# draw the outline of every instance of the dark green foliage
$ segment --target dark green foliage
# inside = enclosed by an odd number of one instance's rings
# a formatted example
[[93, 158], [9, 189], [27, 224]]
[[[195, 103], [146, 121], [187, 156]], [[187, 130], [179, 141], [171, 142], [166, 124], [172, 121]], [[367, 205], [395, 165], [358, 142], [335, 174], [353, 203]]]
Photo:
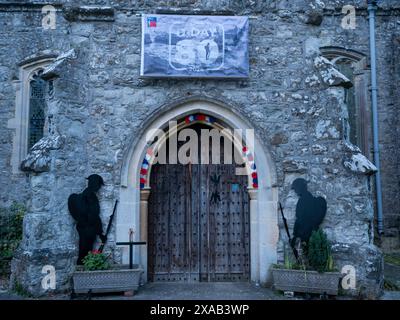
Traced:
[[383, 286], [384, 290], [389, 291], [399, 291], [400, 289], [400, 287], [399, 287], [392, 281], [388, 279], [384, 279], [384, 284]]
[[5, 240], [20, 240], [22, 237], [22, 225], [23, 217], [26, 211], [24, 206], [15, 202], [8, 208], [4, 208], [0, 209], [0, 239]]
[[110, 268], [110, 265], [108, 261], [108, 257], [104, 254], [97, 251], [93, 251], [88, 253], [88, 255], [84, 257], [82, 261], [83, 263], [84, 269], [85, 271], [106, 270]]
[[27, 298], [32, 298], [33, 296], [25, 289], [24, 288], [19, 282], [15, 281], [14, 280], [14, 285], [12, 291], [18, 295]]
[[400, 266], [400, 255], [398, 254], [386, 254], [385, 253], [384, 258], [385, 263], [388, 263], [393, 265]]
[[8, 208], [0, 208], [0, 275], [7, 275], [9, 272], [10, 262], [13, 256], [14, 252], [18, 246], [21, 239], [22, 239], [23, 225], [23, 218], [26, 211], [24, 206], [15, 202]]
[[313, 231], [308, 243], [307, 248], [307, 256], [308, 262], [311, 268], [319, 272], [325, 272], [333, 270], [331, 251], [331, 246], [329, 241], [325, 233], [320, 229], [317, 231]]

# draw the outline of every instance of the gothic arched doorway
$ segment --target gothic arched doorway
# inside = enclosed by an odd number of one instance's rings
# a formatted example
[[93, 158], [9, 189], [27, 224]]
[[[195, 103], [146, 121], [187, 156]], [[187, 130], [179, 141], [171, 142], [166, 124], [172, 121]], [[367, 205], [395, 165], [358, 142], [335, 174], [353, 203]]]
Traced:
[[[122, 242], [128, 240], [133, 229], [133, 240], [138, 241], [148, 241], [149, 222], [148, 205], [149, 196], [155, 191], [151, 188], [151, 174], [153, 163], [149, 151], [149, 141], [147, 137], [152, 135], [153, 130], [161, 129], [165, 130], [169, 122], [187, 117], [190, 123], [191, 115], [202, 114], [205, 118], [212, 117], [216, 120], [215, 127], [219, 122], [226, 128], [237, 129], [245, 131], [252, 128], [245, 115], [241, 114], [241, 110], [234, 106], [224, 104], [223, 102], [200, 97], [192, 97], [185, 100], [175, 101], [161, 107], [148, 118], [139, 128], [139, 133], [133, 136], [124, 156], [121, 175], [120, 201], [116, 218], [116, 241]], [[249, 148], [257, 153], [251, 153], [247, 150], [245, 156], [254, 158], [257, 165], [258, 186], [252, 184], [253, 172], [247, 171], [247, 188], [249, 199], [250, 272], [250, 280], [257, 283], [268, 284], [271, 278], [270, 266], [276, 262], [277, 258], [278, 226], [277, 204], [278, 198], [276, 173], [275, 164], [269, 151], [266, 141], [262, 140], [255, 130], [254, 145]], [[148, 279], [148, 259], [150, 251], [148, 245], [144, 245], [133, 248], [133, 257], [144, 269], [145, 279]], [[128, 263], [129, 251], [125, 248], [121, 248], [121, 263]]]

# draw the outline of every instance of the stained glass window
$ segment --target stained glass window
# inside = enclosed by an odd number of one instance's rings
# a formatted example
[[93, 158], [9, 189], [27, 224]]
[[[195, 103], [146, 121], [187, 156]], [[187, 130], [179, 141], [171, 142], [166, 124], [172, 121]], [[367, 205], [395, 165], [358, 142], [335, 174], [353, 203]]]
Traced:
[[46, 82], [41, 77], [41, 70], [38, 73], [34, 75], [32, 80], [30, 82], [30, 89], [29, 112], [29, 122], [28, 145], [28, 150], [37, 142], [43, 137], [43, 132], [45, 120], [45, 110], [46, 102], [45, 98], [46, 86]]

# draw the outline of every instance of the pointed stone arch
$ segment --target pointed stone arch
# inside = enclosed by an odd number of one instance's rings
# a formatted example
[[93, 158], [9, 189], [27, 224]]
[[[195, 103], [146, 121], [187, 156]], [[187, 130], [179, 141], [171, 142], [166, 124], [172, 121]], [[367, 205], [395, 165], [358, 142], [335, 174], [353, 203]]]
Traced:
[[[245, 130], [253, 128], [250, 124], [240, 113], [237, 107], [206, 98], [195, 97], [163, 106], [156, 112], [141, 126], [140, 135], [134, 138], [124, 156], [121, 174], [120, 203], [117, 217], [116, 230], [116, 241], [128, 241], [129, 229], [133, 229], [135, 240], [147, 241], [147, 201], [151, 191], [147, 182], [141, 185], [141, 170], [149, 145], [145, 138], [149, 136], [150, 130], [165, 128], [169, 122], [198, 114], [215, 118], [217, 123], [222, 123], [228, 128]], [[276, 185], [276, 174], [275, 165], [270, 154], [255, 132], [254, 145], [246, 146], [249, 150], [254, 150], [253, 159], [257, 165], [256, 174], [258, 178], [256, 188], [254, 188], [249, 177], [250, 215], [250, 243], [251, 281], [259, 283], [267, 283], [270, 279], [269, 266], [276, 262], [277, 256], [278, 228], [277, 209], [278, 193]], [[147, 245], [140, 248], [135, 248], [134, 257], [147, 272]], [[122, 256], [123, 262], [127, 262], [129, 252], [123, 251]]]
[[[139, 182], [140, 189], [144, 189], [149, 188], [151, 169], [156, 158], [156, 150], [160, 149], [167, 144], [167, 141], [174, 131], [178, 132], [189, 127], [194, 124], [203, 124], [211, 128], [220, 131], [222, 136], [232, 143], [233, 147], [240, 156], [244, 166], [244, 170], [243, 174], [246, 174], [248, 178], [248, 189], [258, 189], [258, 182], [257, 169], [254, 157], [253, 146], [250, 146], [242, 141], [238, 142], [233, 136], [232, 129], [221, 123], [213, 117], [205, 114], [196, 113], [184, 117], [175, 128], [168, 128], [163, 134], [162, 138], [155, 143], [148, 147], [142, 161], [139, 174], [140, 175]], [[247, 137], [242, 135], [243, 140], [247, 141]]]

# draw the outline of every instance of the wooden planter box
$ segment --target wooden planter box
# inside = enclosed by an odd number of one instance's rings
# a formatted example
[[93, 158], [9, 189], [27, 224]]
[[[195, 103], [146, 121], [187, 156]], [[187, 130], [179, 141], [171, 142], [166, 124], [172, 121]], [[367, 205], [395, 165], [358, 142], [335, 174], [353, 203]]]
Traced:
[[273, 268], [272, 271], [274, 287], [276, 290], [287, 291], [309, 293], [313, 293], [333, 295], [337, 295], [338, 293], [339, 281], [342, 275], [338, 272], [333, 272], [319, 273], [315, 271], [294, 270]]
[[143, 272], [144, 271], [135, 265], [133, 269], [115, 267], [110, 270], [84, 271], [76, 271], [73, 275], [73, 286], [75, 293], [84, 293], [93, 292], [91, 293], [110, 292], [134, 291], [138, 290], [140, 279]]

